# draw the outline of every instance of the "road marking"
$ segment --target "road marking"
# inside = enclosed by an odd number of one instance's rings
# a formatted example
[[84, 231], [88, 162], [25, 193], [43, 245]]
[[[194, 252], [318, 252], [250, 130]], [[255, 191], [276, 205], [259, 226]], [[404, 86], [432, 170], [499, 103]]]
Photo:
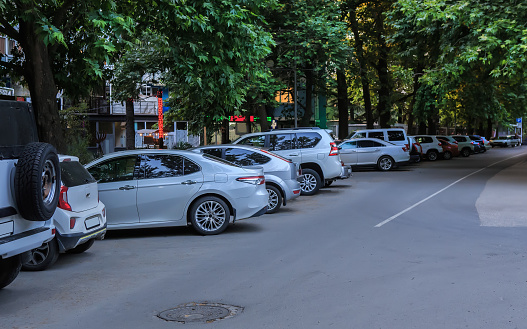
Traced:
[[491, 164], [489, 166], [482, 168], [463, 177], [459, 179], [438, 191], [409, 207], [396, 214], [374, 226], [376, 228], [382, 227], [384, 225], [392, 221], [401, 215], [407, 212], [437, 195], [442, 192], [454, 185], [467, 178], [475, 174], [484, 170], [497, 164], [525, 154], [519, 154], [499, 161]]

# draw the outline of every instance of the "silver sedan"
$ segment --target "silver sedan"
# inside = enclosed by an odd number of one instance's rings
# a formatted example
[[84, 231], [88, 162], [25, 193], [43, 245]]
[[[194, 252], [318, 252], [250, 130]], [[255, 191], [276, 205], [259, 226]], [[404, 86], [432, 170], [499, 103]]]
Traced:
[[263, 167], [266, 183], [266, 187], [269, 194], [268, 208], [267, 213], [273, 213], [279, 210], [282, 205], [286, 205], [287, 201], [298, 197], [301, 191], [300, 180], [297, 167], [293, 162], [274, 153], [251, 146], [236, 144], [224, 144], [218, 145], [204, 146], [192, 149], [192, 151], [213, 155], [245, 168]]
[[383, 171], [389, 170], [399, 165], [405, 164], [409, 163], [410, 157], [409, 149], [404, 145], [398, 145], [375, 138], [360, 138], [343, 141], [339, 146], [341, 160], [347, 165], [351, 165], [352, 167], [367, 166], [373, 166]]
[[102, 202], [106, 205], [108, 230], [137, 228], [192, 225], [197, 232], [205, 235], [222, 233], [230, 223], [236, 220], [260, 215], [266, 212], [268, 197], [262, 169], [245, 169], [215, 157], [188, 151], [164, 150], [132, 150], [109, 154], [86, 165], [87, 169], [98, 182], [99, 195]]

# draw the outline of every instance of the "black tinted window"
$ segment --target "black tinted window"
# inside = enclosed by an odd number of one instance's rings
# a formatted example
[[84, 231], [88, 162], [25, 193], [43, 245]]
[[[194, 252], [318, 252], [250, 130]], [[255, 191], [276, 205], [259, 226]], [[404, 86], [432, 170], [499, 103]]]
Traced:
[[385, 147], [385, 145], [379, 142], [375, 141], [373, 141], [373, 146], [376, 147]]
[[465, 142], [466, 140], [466, 138], [461, 136], [453, 136], [454, 139], [459, 142]]
[[361, 140], [357, 141], [357, 147], [359, 148], [363, 148], [374, 147], [374, 142], [370, 140]]
[[296, 133], [297, 143], [297, 148], [311, 148], [315, 147], [322, 138], [319, 133], [313, 132], [307, 132], [305, 133]]
[[265, 145], [265, 135], [255, 135], [257, 136], [253, 136], [245, 138], [241, 140], [237, 144], [249, 145], [251, 146], [260, 147], [264, 147]]
[[79, 162], [75, 161], [64, 161], [60, 163], [61, 173], [61, 179], [63, 184], [68, 187], [72, 187], [96, 182], [96, 181], [92, 176]]
[[203, 153], [215, 156], [219, 158], [223, 157], [222, 156], [222, 149], [220, 148], [206, 148], [208, 149], [203, 149], [201, 150], [202, 152]]
[[144, 178], [162, 178], [171, 177], [182, 176], [184, 172], [183, 169], [183, 158], [179, 156], [167, 155], [153, 155], [144, 155], [141, 163], [139, 173], [139, 177]]
[[369, 132], [368, 135], [369, 138], [373, 138], [384, 139], [384, 133], [381, 131], [375, 132], [377, 131], [371, 131], [373, 132]]
[[270, 158], [254, 151], [242, 149], [233, 148], [225, 149], [225, 160], [236, 164], [242, 166], [249, 166], [263, 164], [269, 162]]
[[190, 160], [186, 158], [183, 158], [184, 164], [184, 175], [187, 175], [192, 173], [199, 172], [201, 169], [201, 167], [197, 164]]
[[389, 141], [404, 141], [405, 139], [405, 135], [403, 131], [387, 131]]
[[270, 146], [269, 150], [273, 151], [288, 150], [293, 148], [292, 134], [272, 134], [274, 135], [270, 135]]
[[119, 181], [132, 180], [136, 171], [137, 167], [137, 156], [130, 156], [128, 157], [123, 157], [106, 161], [88, 169], [91, 175], [100, 183]]

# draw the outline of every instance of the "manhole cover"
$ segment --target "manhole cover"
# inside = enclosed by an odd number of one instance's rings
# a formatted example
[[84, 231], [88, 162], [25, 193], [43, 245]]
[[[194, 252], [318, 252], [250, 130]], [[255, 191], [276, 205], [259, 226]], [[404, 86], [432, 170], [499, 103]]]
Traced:
[[231, 317], [243, 311], [243, 307], [214, 303], [204, 303], [189, 303], [180, 305], [174, 308], [163, 311], [158, 314], [158, 317], [167, 321], [173, 321], [181, 323], [208, 323]]

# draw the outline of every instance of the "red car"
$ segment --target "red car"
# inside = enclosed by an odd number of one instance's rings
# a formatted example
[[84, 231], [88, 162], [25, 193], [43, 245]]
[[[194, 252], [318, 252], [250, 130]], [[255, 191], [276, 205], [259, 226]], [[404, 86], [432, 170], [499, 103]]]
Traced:
[[441, 143], [441, 144], [443, 151], [443, 159], [448, 160], [452, 158], [454, 156], [459, 156], [460, 154], [458, 147], [458, 145], [450, 142], [443, 139], [438, 138], [438, 139]]

